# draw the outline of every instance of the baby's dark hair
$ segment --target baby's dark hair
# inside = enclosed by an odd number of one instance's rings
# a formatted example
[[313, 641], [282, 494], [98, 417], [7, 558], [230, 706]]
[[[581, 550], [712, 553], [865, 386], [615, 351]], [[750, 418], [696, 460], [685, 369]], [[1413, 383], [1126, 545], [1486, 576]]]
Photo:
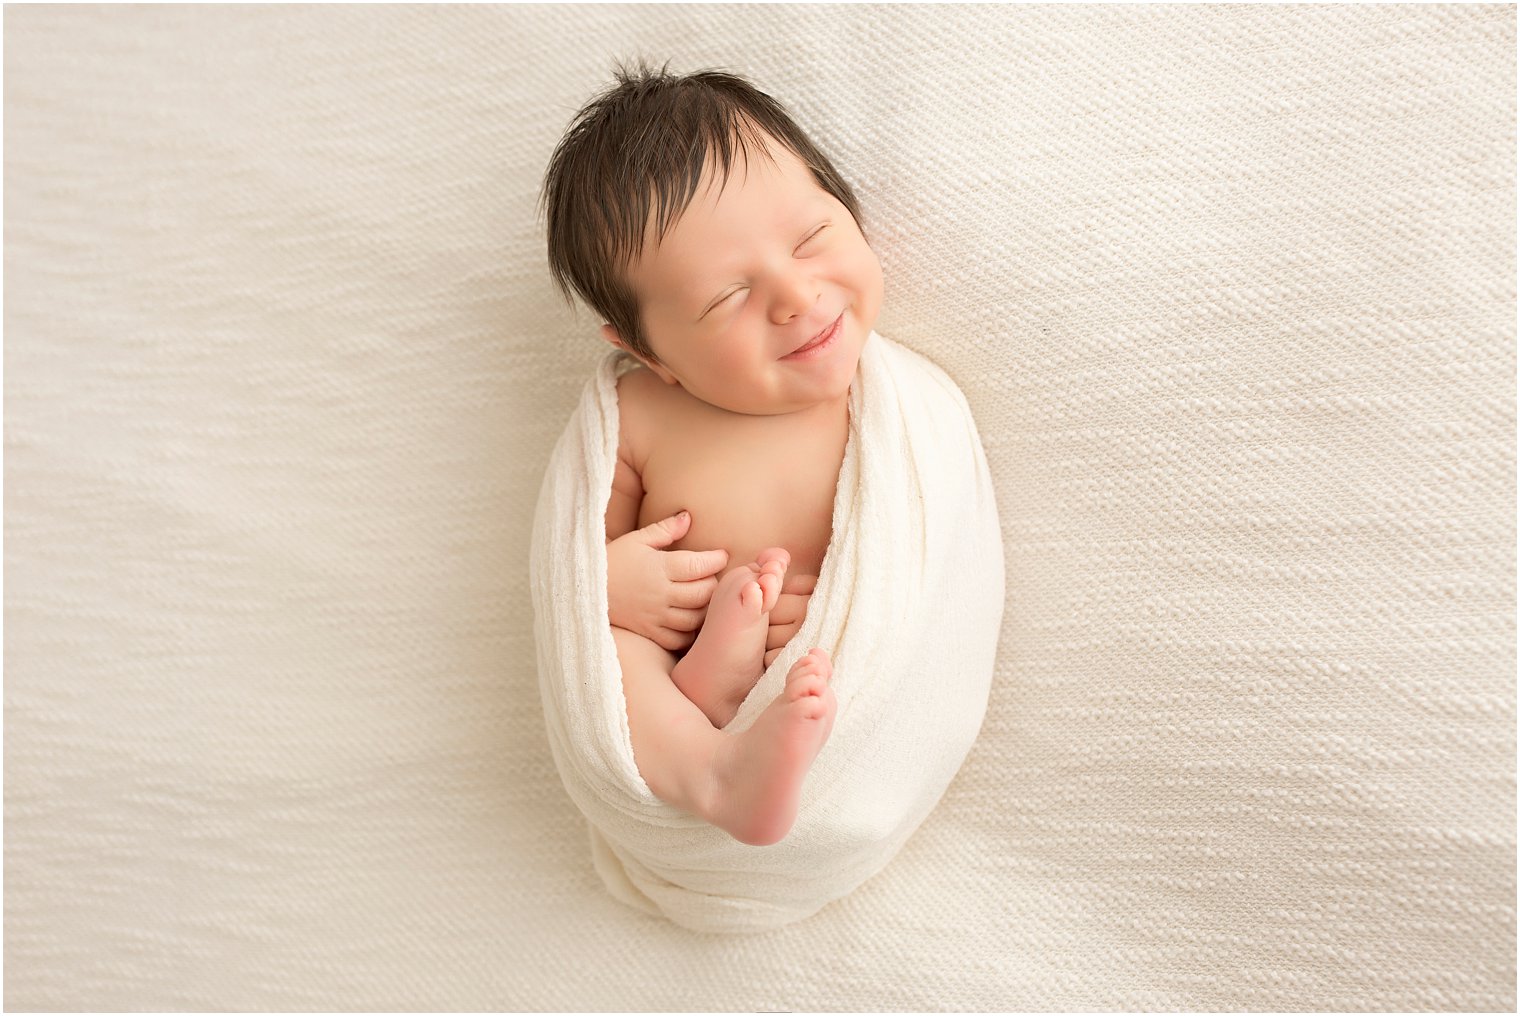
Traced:
[[747, 159], [756, 153], [769, 158], [766, 144], [771, 139], [788, 149], [809, 168], [820, 187], [842, 202], [860, 226], [858, 204], [850, 187], [777, 102], [739, 77], [711, 69], [678, 77], [641, 63], [635, 68], [616, 67], [617, 82], [582, 108], [551, 156], [540, 201], [547, 214], [548, 260], [553, 278], [568, 302], [576, 292], [617, 331], [629, 347], [653, 360], [627, 270], [643, 249], [646, 227], [653, 209], [657, 244], [693, 198], [704, 168], [715, 157], [723, 181], [727, 180], [736, 147]]

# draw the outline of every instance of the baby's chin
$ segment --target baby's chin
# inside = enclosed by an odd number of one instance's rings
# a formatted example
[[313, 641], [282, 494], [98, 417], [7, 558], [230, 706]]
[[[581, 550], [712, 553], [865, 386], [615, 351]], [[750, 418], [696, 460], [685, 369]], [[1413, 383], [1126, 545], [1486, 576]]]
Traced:
[[809, 387], [805, 394], [799, 401], [804, 403], [794, 408], [801, 409], [841, 404], [847, 401], [858, 370], [859, 358], [858, 352], [855, 356], [843, 358], [827, 378], [815, 385]]

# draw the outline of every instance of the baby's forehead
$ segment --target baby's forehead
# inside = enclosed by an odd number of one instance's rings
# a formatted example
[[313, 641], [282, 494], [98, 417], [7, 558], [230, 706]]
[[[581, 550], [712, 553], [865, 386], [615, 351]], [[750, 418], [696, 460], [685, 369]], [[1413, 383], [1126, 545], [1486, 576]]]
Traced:
[[763, 218], [780, 220], [809, 206], [827, 202], [831, 196], [801, 160], [787, 150], [754, 167], [741, 158], [725, 169], [715, 165], [706, 168], [690, 192], [678, 195], [652, 194], [640, 255], [664, 251], [673, 236], [679, 238], [709, 224], [725, 222], [733, 218], [735, 207], [743, 207], [744, 195], [764, 202]]
[[711, 154], [698, 179], [681, 181], [676, 186], [652, 184], [641, 203], [647, 208], [639, 249], [628, 258], [627, 273], [639, 297], [681, 296], [683, 288], [707, 282], [721, 253], [708, 242], [734, 228], [735, 203], [757, 173], [755, 183], [764, 201], [762, 208], [750, 203], [746, 213], [789, 228], [793, 218], [804, 217], [831, 201], [831, 196], [798, 155], [771, 139], [764, 153], [737, 149], [726, 168]]
[[636, 297], [642, 302], [681, 302], [694, 291], [702, 280], [704, 259], [695, 252], [683, 250], [672, 244], [656, 240], [653, 233], [649, 231], [646, 235], [644, 246], [626, 268], [626, 275]]

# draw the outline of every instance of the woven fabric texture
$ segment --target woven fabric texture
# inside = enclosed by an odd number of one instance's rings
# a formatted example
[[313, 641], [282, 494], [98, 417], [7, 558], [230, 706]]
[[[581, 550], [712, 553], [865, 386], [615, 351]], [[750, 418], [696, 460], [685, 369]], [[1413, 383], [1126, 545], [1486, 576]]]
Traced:
[[[8, 7], [5, 18], [5, 1005], [12, 1009], [1198, 1009], [1499, 1010], [1515, 1008], [1515, 8], [1511, 6], [759, 6]], [[603, 350], [591, 315], [564, 307], [548, 278], [535, 199], [548, 154], [577, 107], [609, 81], [613, 59], [643, 55], [678, 72], [716, 65], [743, 73], [786, 103], [855, 187], [888, 283], [878, 330], [941, 365], [966, 394], [984, 441], [999, 505], [1009, 584], [997, 668], [982, 734], [940, 805], [886, 870], [805, 922], [747, 939], [690, 933], [610, 899], [592, 870], [585, 827], [552, 768], [536, 686], [527, 565], [531, 512], [550, 450]]]

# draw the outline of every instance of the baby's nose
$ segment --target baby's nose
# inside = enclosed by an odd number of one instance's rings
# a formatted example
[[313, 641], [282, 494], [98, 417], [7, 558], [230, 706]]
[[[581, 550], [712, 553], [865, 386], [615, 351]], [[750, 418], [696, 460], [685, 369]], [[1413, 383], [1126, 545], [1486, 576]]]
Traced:
[[817, 303], [821, 295], [819, 287], [811, 280], [798, 275], [793, 277], [778, 287], [773, 304], [773, 319], [779, 324], [783, 324], [808, 313]]

